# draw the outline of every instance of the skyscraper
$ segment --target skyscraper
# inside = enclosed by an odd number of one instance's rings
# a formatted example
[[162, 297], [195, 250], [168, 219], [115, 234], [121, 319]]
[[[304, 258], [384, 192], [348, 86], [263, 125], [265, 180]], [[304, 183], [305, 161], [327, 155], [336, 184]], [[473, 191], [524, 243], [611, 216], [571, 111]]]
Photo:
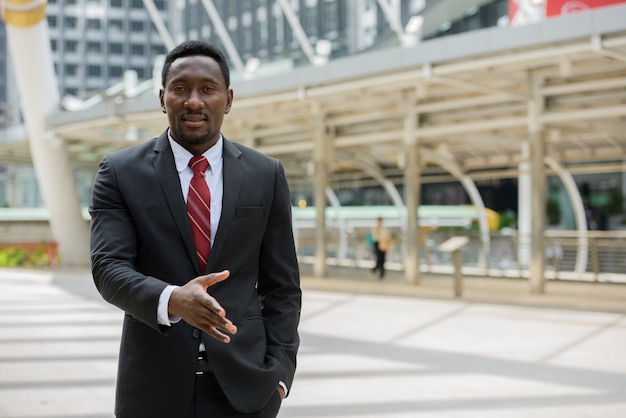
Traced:
[[[87, 98], [92, 94], [103, 91], [121, 80], [126, 69], [135, 71], [139, 79], [151, 78], [154, 60], [156, 56], [165, 52], [165, 48], [141, 0], [49, 0], [47, 10], [51, 44], [61, 95], [71, 95], [83, 99]], [[167, 13], [167, 5], [174, 2], [155, 1], [155, 5], [165, 19]]]

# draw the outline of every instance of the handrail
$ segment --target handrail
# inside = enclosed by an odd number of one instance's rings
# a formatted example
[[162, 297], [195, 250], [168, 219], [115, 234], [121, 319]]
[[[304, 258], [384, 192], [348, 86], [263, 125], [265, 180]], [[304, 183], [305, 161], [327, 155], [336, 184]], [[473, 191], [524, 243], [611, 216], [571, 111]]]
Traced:
[[[582, 243], [579, 234], [575, 231], [547, 230], [544, 235], [546, 252], [545, 273], [546, 279], [621, 282], [626, 283], [626, 231], [587, 231], [587, 236]], [[528, 261], [519, 254], [528, 253], [527, 240], [520, 240], [517, 231], [510, 234], [494, 233], [490, 234], [491, 248], [486, 267], [480, 264], [481, 238], [477, 231], [449, 232], [436, 231], [423, 234], [423, 243], [420, 248], [420, 267], [423, 272], [454, 274], [452, 255], [439, 251], [438, 246], [453, 235], [467, 236], [470, 242], [464, 247], [462, 268], [464, 276], [477, 275], [495, 277], [529, 277]], [[340, 257], [339, 242], [336, 231], [330, 227], [327, 236], [327, 264], [367, 268], [373, 264], [365, 242], [366, 229], [354, 228], [348, 239], [348, 248], [341, 253], [348, 255]], [[298, 253], [303, 263], [311, 262], [314, 258], [314, 236], [310, 234], [311, 226], [300, 226], [296, 224]], [[404, 258], [400, 249], [402, 245], [399, 228], [389, 227], [394, 239], [394, 244], [387, 257], [389, 270], [403, 271]], [[588, 247], [585, 271], [577, 271], [576, 267], [580, 253], [577, 248], [581, 245]]]

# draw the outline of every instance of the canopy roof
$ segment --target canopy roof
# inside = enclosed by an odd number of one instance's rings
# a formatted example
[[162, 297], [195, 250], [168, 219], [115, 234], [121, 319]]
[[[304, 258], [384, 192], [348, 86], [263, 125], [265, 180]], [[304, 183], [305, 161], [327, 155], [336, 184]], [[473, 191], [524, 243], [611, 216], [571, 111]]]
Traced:
[[[310, 165], [317, 137], [326, 136], [332, 141], [333, 182], [367, 179], [350, 161], [367, 161], [380, 167], [387, 178], [401, 180], [406, 144], [416, 141], [422, 149], [445, 155], [474, 179], [516, 177], [519, 164], [528, 158], [528, 134], [530, 129], [539, 129], [545, 142], [547, 154], [576, 174], [626, 170], [626, 90], [626, 4], [553, 19], [522, 27], [490, 28], [423, 42], [412, 48], [393, 47], [332, 61], [324, 66], [295, 68], [290, 72], [248, 80], [233, 78], [235, 99], [232, 111], [225, 119], [223, 132], [227, 137], [282, 159], [291, 182], [310, 181]], [[76, 112], [60, 111], [50, 116], [48, 123], [57, 138], [64, 141], [75, 163], [95, 164], [103, 154], [159, 134], [168, 124], [151, 85], [141, 93], [134, 95], [117, 94], [106, 96], [92, 107]], [[0, 158], [7, 159], [25, 152], [23, 140], [3, 145]], [[444, 171], [428, 167], [422, 171], [426, 181], [440, 181], [449, 177]]]

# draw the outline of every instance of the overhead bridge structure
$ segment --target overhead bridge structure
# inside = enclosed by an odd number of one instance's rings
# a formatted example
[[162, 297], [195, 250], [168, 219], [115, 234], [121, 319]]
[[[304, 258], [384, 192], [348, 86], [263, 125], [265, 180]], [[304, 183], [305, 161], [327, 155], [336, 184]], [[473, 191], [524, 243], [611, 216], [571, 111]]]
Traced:
[[[626, 4], [551, 19], [527, 26], [489, 28], [422, 42], [412, 47], [390, 47], [261, 78], [233, 77], [234, 104], [222, 130], [227, 137], [281, 159], [293, 188], [304, 186], [315, 189], [315, 207], [326, 207], [334, 185], [355, 179], [382, 182], [394, 203], [406, 213], [403, 241], [405, 248], [405, 274], [408, 280], [418, 282], [419, 272], [417, 212], [421, 183], [456, 179], [464, 185], [475, 206], [483, 203], [473, 184], [478, 179], [519, 177], [520, 190], [519, 229], [528, 236], [531, 290], [543, 292], [546, 175], [555, 174], [562, 180], [573, 205], [577, 228], [584, 237], [586, 226], [582, 201], [572, 174], [626, 171]], [[160, 110], [154, 82], [102, 96], [95, 104], [77, 112], [55, 111], [47, 118], [47, 128], [63, 143], [75, 164], [96, 164], [103, 154], [159, 134], [166, 126], [166, 119]], [[317, 214], [315, 272], [323, 275], [325, 247], [325, 215], [322, 209]], [[6, 146], [3, 154], [18, 153], [23, 144], [17, 142]], [[404, 184], [404, 196], [394, 194], [394, 185]], [[581, 245], [579, 267], [584, 268], [585, 248]]]

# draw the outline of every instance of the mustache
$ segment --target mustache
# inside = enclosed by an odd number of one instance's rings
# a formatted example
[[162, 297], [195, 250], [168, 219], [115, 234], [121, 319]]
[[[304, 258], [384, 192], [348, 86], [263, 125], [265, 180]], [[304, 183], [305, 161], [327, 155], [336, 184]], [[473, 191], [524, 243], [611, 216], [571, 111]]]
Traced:
[[208, 115], [205, 112], [201, 111], [188, 111], [183, 114], [182, 117], [183, 120], [191, 119], [194, 120], [204, 119], [208, 119]]

